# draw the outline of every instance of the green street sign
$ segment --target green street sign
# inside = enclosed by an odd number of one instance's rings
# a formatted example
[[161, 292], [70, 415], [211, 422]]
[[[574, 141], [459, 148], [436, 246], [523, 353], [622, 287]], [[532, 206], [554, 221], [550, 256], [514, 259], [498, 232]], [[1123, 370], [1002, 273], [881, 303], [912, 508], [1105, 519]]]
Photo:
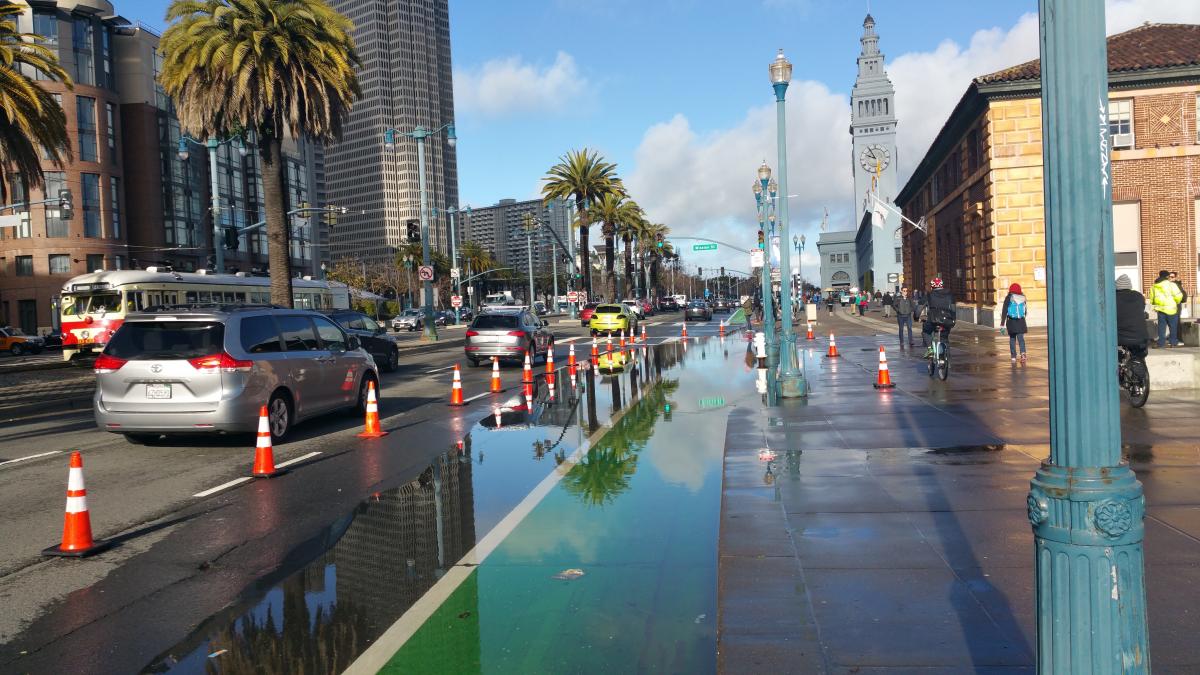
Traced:
[[714, 243], [708, 243], [704, 244], [693, 244], [693, 251], [700, 251], [717, 250], [718, 246]]

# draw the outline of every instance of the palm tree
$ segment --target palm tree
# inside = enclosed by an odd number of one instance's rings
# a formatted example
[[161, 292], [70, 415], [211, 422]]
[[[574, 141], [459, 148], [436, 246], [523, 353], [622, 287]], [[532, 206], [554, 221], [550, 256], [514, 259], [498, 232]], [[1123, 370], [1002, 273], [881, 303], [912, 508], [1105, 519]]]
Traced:
[[174, 0], [167, 12], [167, 21], [175, 21], [162, 36], [159, 49], [164, 57], [160, 80], [167, 94], [174, 98], [183, 131], [200, 136], [229, 136], [246, 130], [254, 132], [261, 161], [271, 282], [271, 302], [277, 305], [292, 307], [290, 259], [284, 201], [282, 144], [286, 135], [322, 142], [338, 139], [344, 119], [360, 91], [355, 69], [360, 64], [350, 32], [354, 25], [322, 0]]
[[636, 287], [634, 273], [634, 266], [633, 257], [635, 242], [644, 242], [646, 229], [649, 224], [640, 206], [635, 205], [636, 209], [630, 213], [628, 218], [618, 225], [618, 233], [622, 238], [624, 249], [625, 278], [629, 289]]
[[[648, 223], [644, 235], [646, 246], [646, 253], [650, 262], [650, 280], [649, 285], [660, 295], [657, 291], [660, 283], [660, 263], [664, 260], [670, 260], [674, 254], [673, 246], [666, 239], [670, 229], [665, 225], [660, 223]], [[661, 249], [657, 244], [660, 235], [663, 240]]]
[[624, 191], [616, 172], [616, 165], [605, 161], [594, 151], [583, 149], [570, 151], [561, 157], [558, 163], [549, 169], [543, 180], [542, 196], [546, 204], [555, 199], [574, 199], [579, 219], [579, 252], [583, 278], [583, 287], [591, 292], [592, 287], [589, 241], [589, 221], [588, 206], [609, 192]]
[[607, 193], [598, 201], [592, 204], [590, 217], [603, 223], [602, 232], [605, 238], [605, 266], [612, 299], [618, 300], [617, 280], [614, 272], [615, 260], [615, 242], [618, 231], [626, 223], [632, 222], [641, 217], [640, 207], [621, 190]]
[[26, 190], [44, 187], [44, 179], [40, 152], [44, 150], [50, 162], [59, 167], [71, 155], [64, 111], [51, 94], [21, 71], [36, 68], [46, 79], [64, 82], [68, 88], [72, 87], [70, 77], [59, 64], [55, 51], [40, 43], [46, 39], [42, 36], [17, 32], [17, 20], [28, 8], [4, 2], [0, 7], [0, 198], [7, 202], [10, 179], [14, 174]]

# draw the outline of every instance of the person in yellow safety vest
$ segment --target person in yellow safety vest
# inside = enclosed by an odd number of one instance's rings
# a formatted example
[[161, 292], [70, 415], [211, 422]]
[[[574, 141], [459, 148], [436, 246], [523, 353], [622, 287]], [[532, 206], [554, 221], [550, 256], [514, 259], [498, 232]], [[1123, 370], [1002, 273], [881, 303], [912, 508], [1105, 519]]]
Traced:
[[[1156, 311], [1158, 319], [1157, 330], [1158, 330], [1157, 345], [1160, 349], [1165, 346], [1174, 348], [1179, 345], [1178, 322], [1179, 307], [1184, 297], [1178, 285], [1169, 279], [1169, 271], [1162, 270], [1151, 289], [1150, 300], [1152, 308]], [[1169, 344], [1164, 345], [1168, 327], [1170, 335], [1170, 340]]]

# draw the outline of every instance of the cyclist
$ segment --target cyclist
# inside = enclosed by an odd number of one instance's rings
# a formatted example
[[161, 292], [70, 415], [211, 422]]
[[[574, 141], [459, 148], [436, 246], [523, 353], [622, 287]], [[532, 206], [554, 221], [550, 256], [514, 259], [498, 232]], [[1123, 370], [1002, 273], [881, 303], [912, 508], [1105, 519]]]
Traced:
[[1149, 335], [1147, 330], [1146, 303], [1144, 296], [1132, 288], [1131, 278], [1123, 274], [1116, 279], [1116, 316], [1118, 345], [1127, 348], [1134, 359], [1144, 360], [1148, 350]]
[[933, 346], [932, 335], [940, 325], [942, 332], [943, 354], [948, 350], [950, 332], [956, 321], [956, 308], [953, 296], [950, 290], [946, 288], [940, 276], [935, 276], [930, 283], [931, 289], [925, 300], [926, 313], [922, 328], [923, 338], [929, 349], [926, 354], [927, 358], [933, 355]]

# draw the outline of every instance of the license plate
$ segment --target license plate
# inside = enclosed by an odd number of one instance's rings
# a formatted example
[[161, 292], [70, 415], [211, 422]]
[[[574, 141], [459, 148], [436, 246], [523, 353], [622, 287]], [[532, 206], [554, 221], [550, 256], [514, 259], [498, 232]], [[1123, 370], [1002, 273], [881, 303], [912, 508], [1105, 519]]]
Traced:
[[146, 384], [146, 399], [170, 399], [172, 396], [172, 389], [170, 384]]

